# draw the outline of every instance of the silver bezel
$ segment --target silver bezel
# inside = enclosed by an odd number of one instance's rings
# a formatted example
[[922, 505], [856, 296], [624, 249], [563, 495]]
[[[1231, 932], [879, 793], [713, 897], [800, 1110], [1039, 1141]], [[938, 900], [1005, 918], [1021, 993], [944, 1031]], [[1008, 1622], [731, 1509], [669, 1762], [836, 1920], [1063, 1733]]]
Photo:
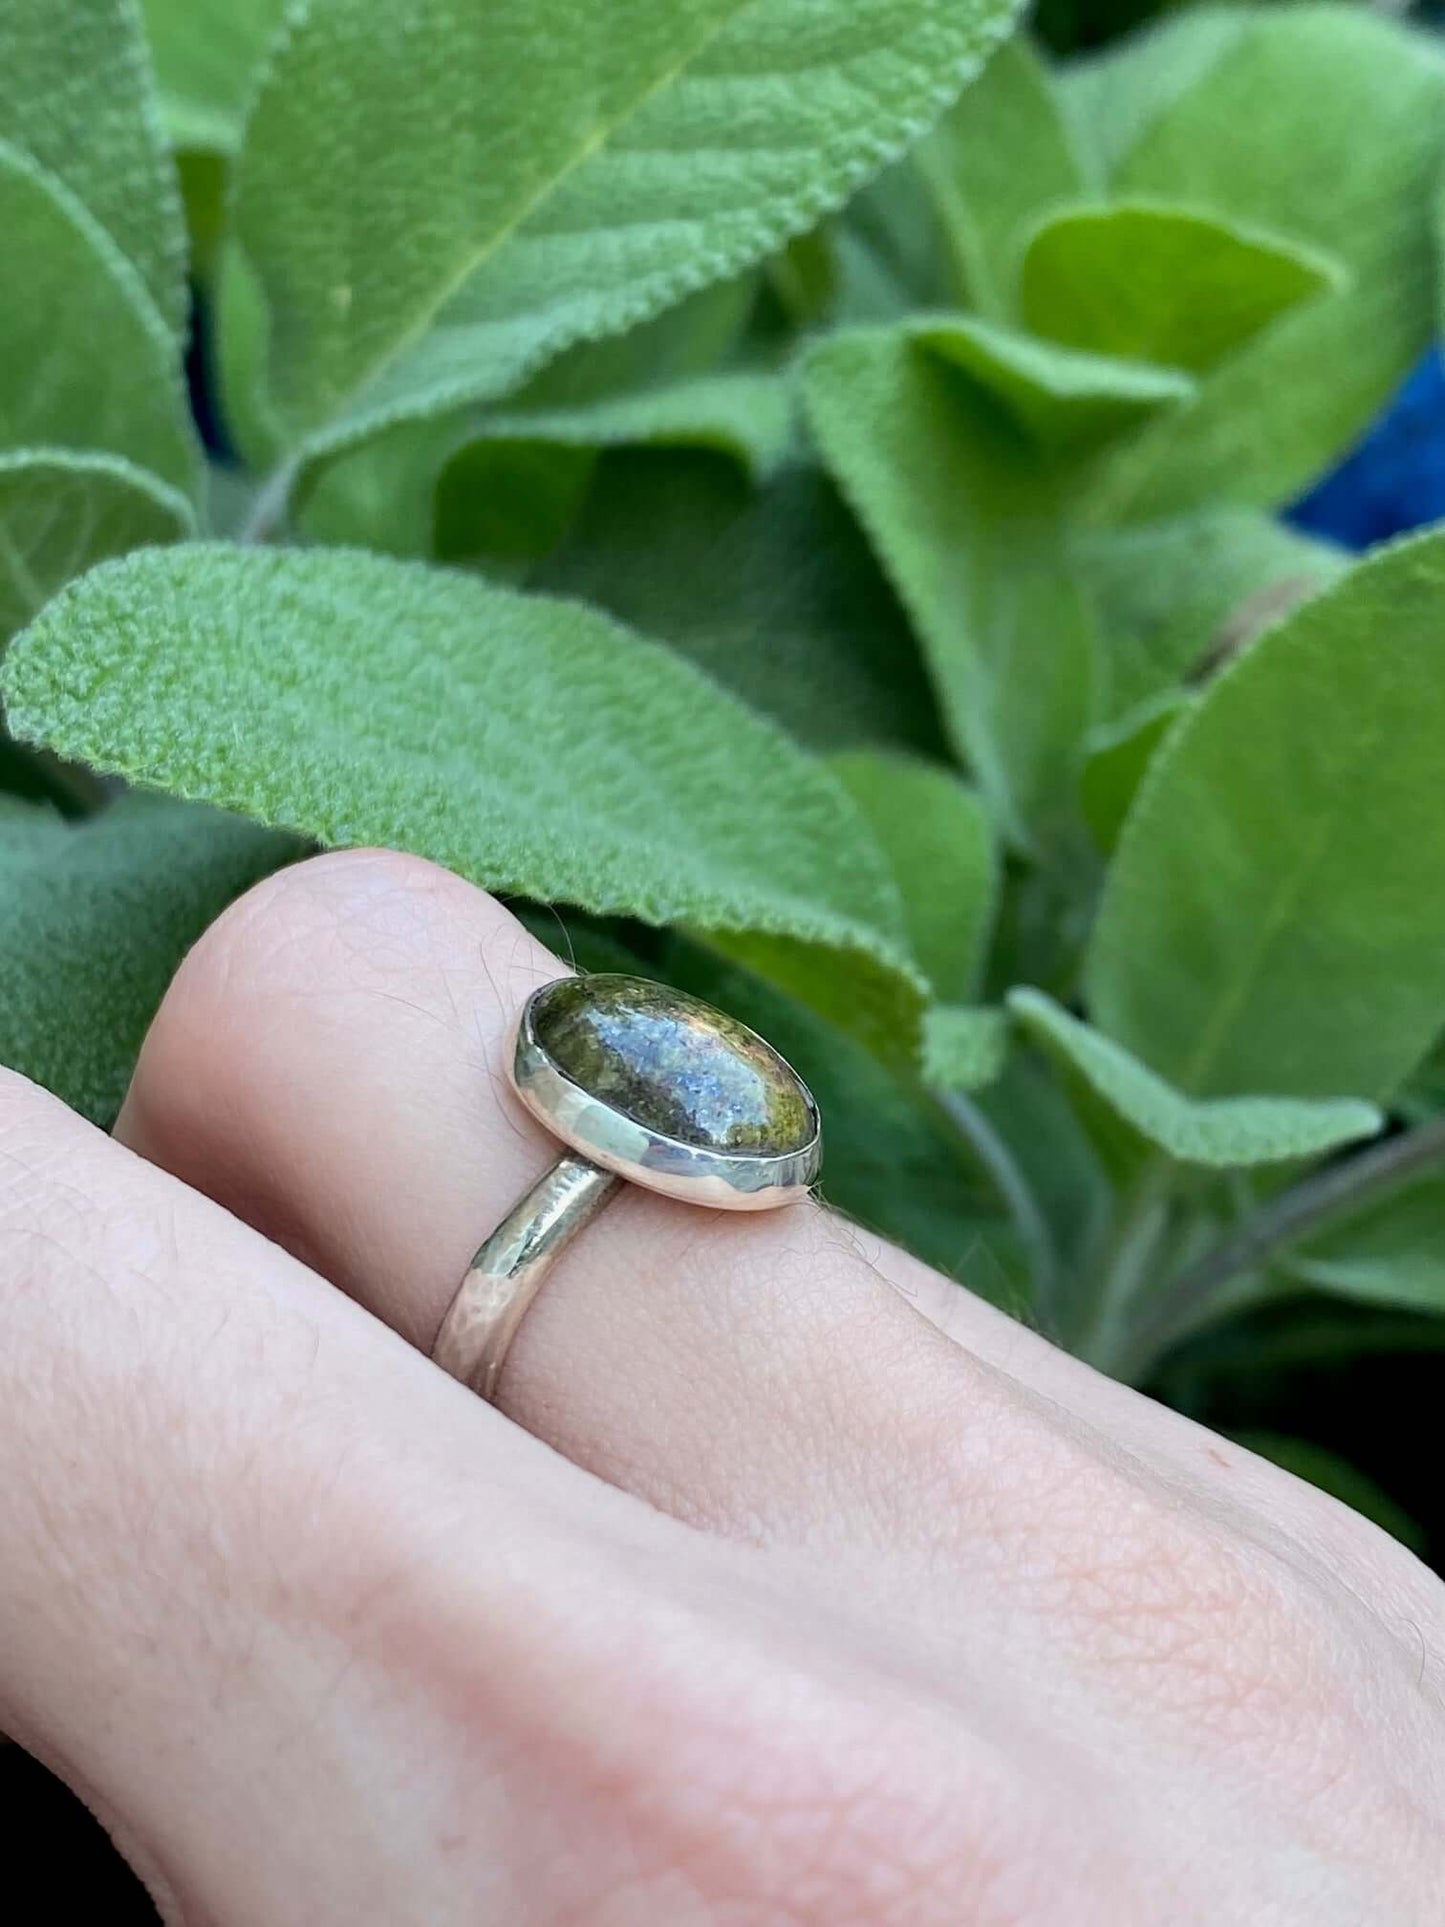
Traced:
[[785, 1206], [806, 1195], [821, 1166], [821, 1131], [816, 1103], [799, 1078], [814, 1124], [813, 1138], [798, 1151], [775, 1156], [711, 1151], [652, 1131], [586, 1091], [561, 1072], [532, 1033], [533, 1005], [552, 986], [544, 984], [528, 998], [518, 1023], [513, 1053], [512, 1080], [520, 1100], [550, 1132], [591, 1161], [646, 1189], [714, 1208], [755, 1211]]

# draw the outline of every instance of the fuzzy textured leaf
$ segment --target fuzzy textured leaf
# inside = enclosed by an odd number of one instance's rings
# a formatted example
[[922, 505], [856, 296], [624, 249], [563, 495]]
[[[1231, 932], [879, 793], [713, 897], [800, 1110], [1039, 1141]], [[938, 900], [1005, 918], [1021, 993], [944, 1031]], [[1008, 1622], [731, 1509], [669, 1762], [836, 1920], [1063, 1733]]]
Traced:
[[1431, 1046], [1445, 1008], [1445, 824], [1439, 808], [1440, 743], [1445, 739], [1445, 537], [1434, 533], [1379, 551], [1236, 658], [1169, 739], [1130, 814], [1108, 880], [1086, 967], [1092, 1015], [1101, 1028], [1188, 1094], [1201, 1096], [1263, 1090], [1298, 1096], [1387, 1096]]
[[1078, 350], [1203, 373], [1244, 346], [1291, 308], [1343, 285], [1343, 270], [1331, 259], [1284, 238], [1190, 209], [1145, 200], [1060, 210], [1033, 230], [1020, 269], [1020, 300], [1023, 322], [1037, 333]]
[[998, 859], [988, 818], [975, 794], [950, 771], [918, 760], [861, 748], [835, 756], [829, 765], [846, 786], [876, 837], [897, 881], [913, 955], [940, 1000], [963, 1003], [977, 990], [998, 890]]
[[1292, 312], [1213, 377], [1195, 408], [1149, 426], [1099, 483], [1092, 510], [1105, 520], [1176, 514], [1211, 497], [1268, 508], [1289, 500], [1352, 444], [1425, 348], [1433, 331], [1435, 297], [1430, 236], [1431, 208], [1445, 140], [1445, 63], [1429, 41], [1370, 9], [1305, 5], [1244, 11], [1201, 25], [1187, 13], [1149, 37], [1150, 57], [1120, 91], [1145, 78], [1156, 90], [1125, 116], [1131, 135], [1109, 182], [1118, 195], [1170, 200], [1278, 233], [1339, 259], [1351, 276], [1348, 288]]
[[856, 526], [829, 482], [812, 468], [788, 467], [761, 490], [752, 489], [734, 465], [706, 455], [637, 450], [604, 455], [579, 521], [534, 579], [537, 587], [585, 598], [673, 647], [761, 712], [773, 716], [811, 748], [830, 749], [867, 743], [904, 747], [939, 756], [945, 753], [931, 694], [907, 620]]
[[[759, 480], [778, 468], [794, 440], [794, 402], [788, 384], [779, 376], [753, 371], [728, 371], [618, 392], [575, 403], [519, 397], [513, 406], [463, 411], [455, 417], [402, 424], [327, 465], [306, 503], [304, 527], [317, 540], [357, 543], [401, 555], [486, 558], [490, 548], [502, 559], [517, 555], [539, 558], [563, 533], [589, 476], [591, 456], [601, 449], [634, 446], [711, 448], [729, 456]], [[435, 539], [437, 522], [449, 513], [454, 524], [462, 518], [465, 493], [476, 499], [480, 521], [511, 529], [511, 540], [490, 545], [480, 534], [466, 544]], [[558, 499], [568, 512], [555, 514]]]
[[1087, 757], [1079, 778], [1082, 811], [1094, 840], [1106, 855], [1113, 852], [1126, 817], [1154, 756], [1179, 715], [1194, 700], [1183, 691], [1165, 689], [1110, 725], [1090, 734]]
[[0, 248], [12, 285], [24, 289], [24, 298], [0, 302], [0, 448], [48, 446], [100, 449], [128, 458], [176, 487], [188, 490], [194, 482], [196, 457], [183, 399], [174, 345], [154, 308], [108, 237], [67, 189], [17, 149], [0, 142]]
[[1065, 66], [1057, 78], [1058, 96], [1078, 150], [1087, 156], [1092, 170], [1100, 179], [1110, 179], [1156, 121], [1163, 120], [1249, 32], [1254, 14], [1247, 5], [1200, 4], [1170, 12], [1145, 29], [1117, 40], [1103, 51]]
[[[81, 202], [137, 276], [169, 329], [179, 338], [186, 319], [185, 231], [176, 179], [166, 151], [135, 0], [5, 0], [0, 9], [0, 136], [25, 151]], [[7, 235], [9, 223], [0, 219], [0, 238]]]
[[1117, 721], [1147, 702], [1218, 664], [1265, 621], [1281, 615], [1346, 572], [1350, 560], [1344, 552], [1253, 511], [1220, 506], [1180, 519], [1106, 531], [1083, 530], [1071, 543], [1071, 556], [1095, 608], [1100, 640], [1100, 714]]
[[1053, 205], [1078, 200], [1091, 183], [1050, 72], [1022, 33], [1016, 33], [995, 52], [977, 81], [920, 146], [914, 162], [936, 199], [952, 250], [958, 281], [972, 305], [989, 317], [1002, 320], [1012, 315], [1023, 231]]
[[866, 827], [836, 780], [781, 733], [659, 647], [583, 606], [516, 594], [464, 576], [348, 551], [247, 551], [213, 544], [139, 553], [72, 584], [12, 646], [3, 677], [13, 732], [108, 770], [335, 844], [377, 843], [421, 853], [488, 887], [604, 912], [835, 951], [858, 1000], [890, 1001], [904, 1040], [921, 991], [909, 961], [897, 891]]
[[862, 521], [921, 636], [950, 733], [1007, 835], [1023, 844], [1045, 837], [1071, 803], [1074, 763], [1093, 700], [1094, 651], [1090, 615], [1061, 549], [1057, 484], [1032, 447], [976, 388], [913, 341], [908, 329], [852, 331], [822, 343], [806, 361], [804, 392], [808, 416], [827, 466]]
[[968, 315], [921, 319], [910, 324], [911, 335], [923, 347], [955, 365], [996, 398], [1023, 429], [1046, 449], [1078, 451], [1129, 429], [1163, 408], [1182, 405], [1193, 397], [1197, 386], [1186, 373], [1138, 361], [1082, 352]]
[[965, 1092], [990, 1086], [1003, 1071], [1008, 1049], [1008, 1021], [1003, 1011], [987, 1007], [941, 1004], [930, 1008], [924, 1019], [922, 1051], [922, 1077], [929, 1086], [942, 1090]]
[[1019, 988], [1008, 995], [1008, 1010], [1030, 1035], [1072, 1070], [1137, 1132], [1178, 1162], [1219, 1168], [1244, 1167], [1316, 1155], [1378, 1133], [1385, 1121], [1375, 1105], [1348, 1098], [1297, 1098], [1262, 1096], [1192, 1099], [1164, 1081], [1111, 1039], [1074, 1017], [1042, 992]]
[[[489, 554], [488, 537], [501, 538], [489, 553], [493, 563], [537, 558], [562, 534], [586, 484], [596, 448], [646, 441], [664, 428], [680, 446], [696, 431], [703, 446], [718, 441], [720, 393], [707, 378], [733, 357], [756, 298], [756, 277], [744, 276], [710, 286], [624, 334], [574, 346], [506, 401], [401, 422], [309, 470], [301, 524], [310, 539], [375, 547], [396, 555], [476, 558]], [[778, 437], [789, 432], [792, 407], [780, 378], [738, 370], [745, 385], [738, 398], [750, 419], [734, 425], [726, 445], [743, 459], [771, 463]], [[458, 495], [488, 490], [477, 527], [460, 543], [439, 538], [438, 521], [464, 507]], [[552, 440], [519, 423], [492, 435], [493, 418], [546, 417], [558, 432]], [[263, 322], [258, 296], [250, 351], [258, 353]]]
[[245, 109], [267, 45], [285, 10], [285, 0], [140, 0], [158, 80], [165, 123], [176, 148], [230, 154], [239, 144]]
[[925, 129], [977, 69], [1011, 20], [1014, 0], [582, 0], [503, 0], [482, 10], [423, 0], [397, 12], [360, 0], [310, 0], [294, 14], [249, 118], [238, 174], [237, 231], [271, 304], [271, 396], [292, 440], [337, 447], [402, 418], [430, 415], [501, 395], [569, 343], [619, 332], [707, 283], [734, 274], [813, 223]]
[[116, 457], [57, 449], [35, 449], [0, 453], [0, 647], [66, 582], [99, 561], [140, 546], [173, 541], [194, 531], [193, 516], [188, 501], [153, 477]]
[[164, 799], [133, 794], [81, 825], [70, 825], [45, 806], [0, 802], [0, 1061], [44, 1085], [97, 1122], [109, 1123], [118, 1109], [147, 1027], [186, 951], [231, 900], [299, 852], [295, 841], [238, 818]]

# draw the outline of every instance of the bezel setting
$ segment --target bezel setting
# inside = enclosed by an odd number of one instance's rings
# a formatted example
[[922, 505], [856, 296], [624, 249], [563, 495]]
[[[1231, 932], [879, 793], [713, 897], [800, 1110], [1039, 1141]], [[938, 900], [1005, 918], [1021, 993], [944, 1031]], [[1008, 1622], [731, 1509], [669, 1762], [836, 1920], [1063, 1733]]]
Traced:
[[821, 1127], [817, 1106], [806, 1086], [766, 1040], [749, 1031], [796, 1080], [813, 1125], [812, 1137], [799, 1148], [781, 1153], [718, 1150], [692, 1144], [655, 1131], [584, 1088], [559, 1068], [537, 1037], [533, 1025], [534, 1006], [553, 986], [541, 985], [527, 1000], [518, 1022], [512, 1056], [512, 1083], [523, 1104], [553, 1135], [586, 1158], [643, 1188], [713, 1208], [756, 1211], [789, 1205], [807, 1194], [821, 1167]]

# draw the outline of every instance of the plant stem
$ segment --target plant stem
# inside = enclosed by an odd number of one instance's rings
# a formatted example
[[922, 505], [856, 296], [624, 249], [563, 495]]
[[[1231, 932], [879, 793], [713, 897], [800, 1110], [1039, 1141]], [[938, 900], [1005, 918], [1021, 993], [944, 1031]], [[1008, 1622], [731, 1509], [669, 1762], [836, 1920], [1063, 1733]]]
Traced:
[[1051, 1232], [1031, 1188], [1010, 1147], [980, 1107], [963, 1093], [939, 1090], [932, 1093], [938, 1106], [967, 1142], [997, 1190], [1025, 1250], [1033, 1287], [1034, 1313], [1046, 1329], [1057, 1313], [1059, 1266]]
[[235, 539], [242, 545], [262, 545], [270, 541], [282, 526], [296, 472], [296, 463], [292, 460], [279, 463], [259, 488], [246, 518]]
[[1339, 1216], [1361, 1209], [1414, 1177], [1445, 1164], [1445, 1117], [1437, 1117], [1419, 1128], [1395, 1136], [1321, 1169], [1272, 1199], [1197, 1262], [1183, 1271], [1153, 1300], [1129, 1337], [1129, 1356], [1137, 1371], [1143, 1368], [1184, 1331], [1220, 1290], [1240, 1275]]
[[1072, 1349], [1083, 1359], [1117, 1376], [1113, 1355], [1122, 1347], [1122, 1336], [1167, 1222], [1170, 1188], [1176, 1168], [1164, 1156], [1149, 1156], [1120, 1200], [1115, 1226], [1097, 1265], [1090, 1269], [1091, 1285], [1084, 1291], [1081, 1315]]

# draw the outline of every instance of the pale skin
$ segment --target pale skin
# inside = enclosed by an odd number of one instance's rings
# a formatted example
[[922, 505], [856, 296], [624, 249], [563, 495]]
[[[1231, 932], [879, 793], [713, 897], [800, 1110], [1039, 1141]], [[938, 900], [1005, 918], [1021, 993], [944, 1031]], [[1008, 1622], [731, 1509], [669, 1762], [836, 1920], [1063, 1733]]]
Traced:
[[113, 1142], [16, 1077], [0, 1080], [0, 1720], [100, 1811], [171, 1921], [194, 1927], [452, 1927], [1409, 1927], [1445, 1921], [1445, 1588], [1388, 1537], [1314, 1490], [1085, 1368], [904, 1256], [813, 1205], [731, 1218], [628, 1192], [566, 1253], [520, 1332], [493, 1410], [430, 1365], [425, 1352], [474, 1246], [553, 1154], [503, 1083], [504, 1034], [527, 992], [562, 968], [487, 896], [416, 860], [360, 852], [301, 865], [259, 887], [204, 938], [168, 994]]

